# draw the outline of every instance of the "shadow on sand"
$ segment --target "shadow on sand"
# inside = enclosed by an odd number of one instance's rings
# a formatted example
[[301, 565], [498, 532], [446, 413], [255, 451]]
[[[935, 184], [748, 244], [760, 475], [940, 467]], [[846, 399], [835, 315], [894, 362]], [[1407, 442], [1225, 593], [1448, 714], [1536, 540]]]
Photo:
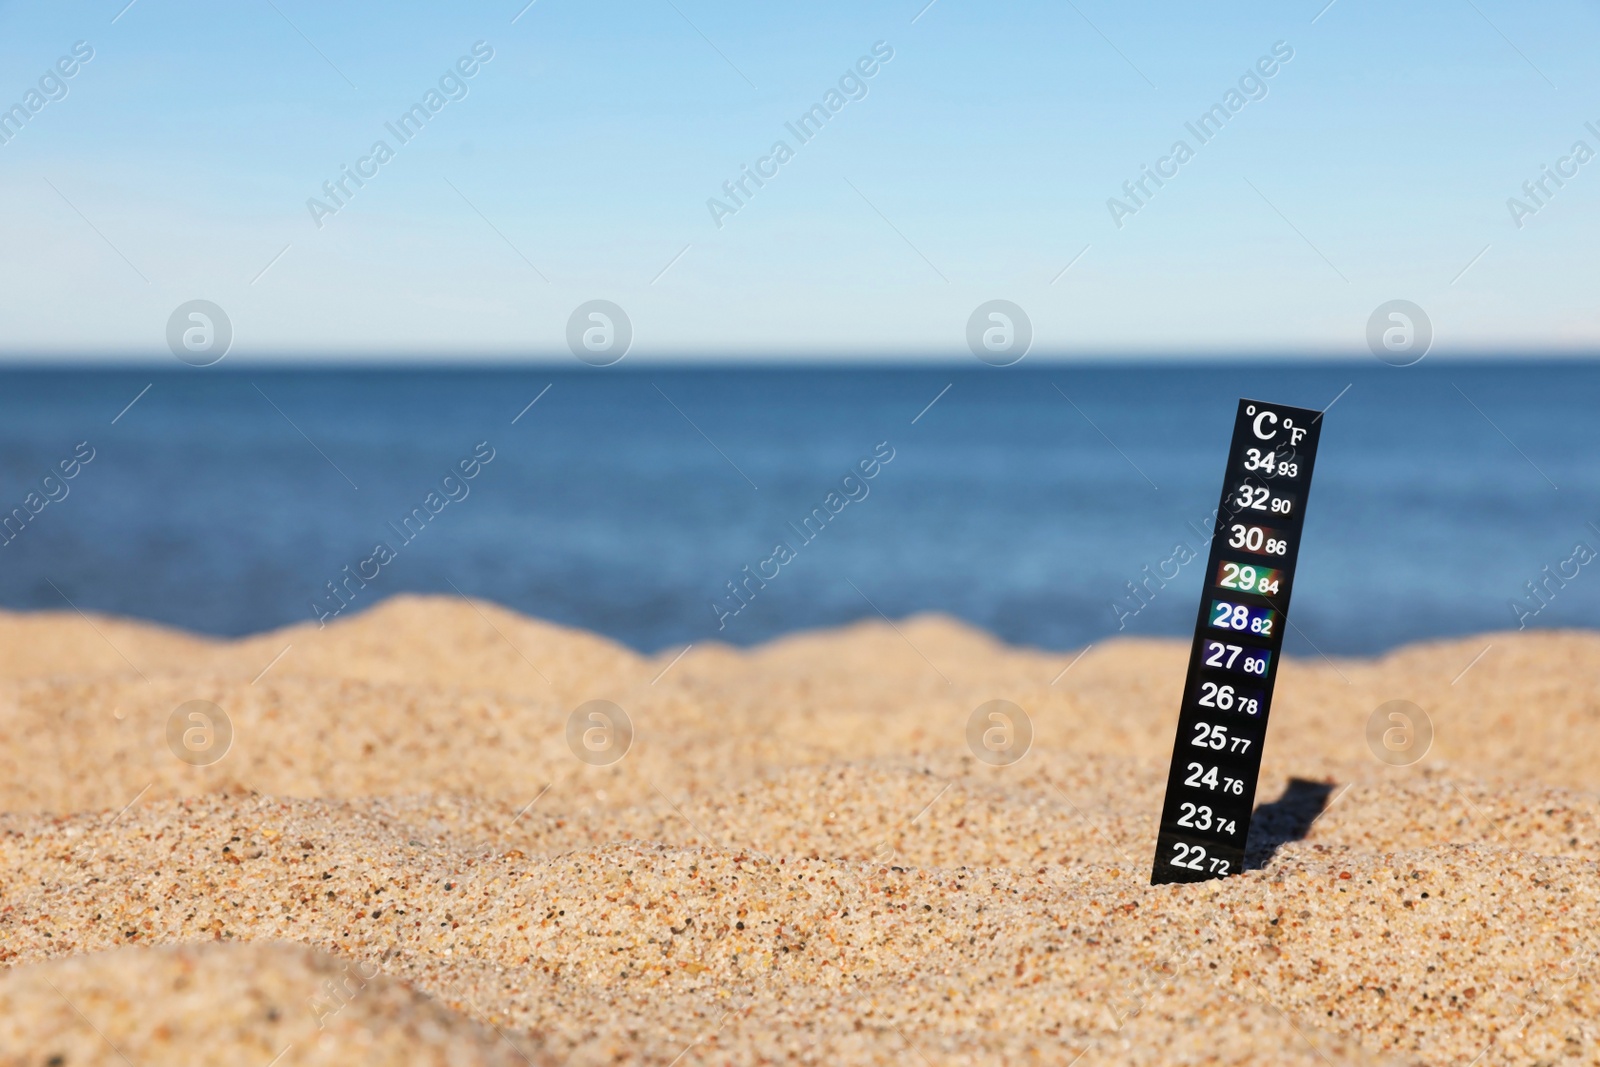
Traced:
[[1284, 844], [1305, 838], [1314, 821], [1322, 814], [1337, 783], [1291, 778], [1281, 796], [1276, 800], [1259, 805], [1254, 811], [1245, 851], [1245, 869], [1252, 870], [1266, 866]]

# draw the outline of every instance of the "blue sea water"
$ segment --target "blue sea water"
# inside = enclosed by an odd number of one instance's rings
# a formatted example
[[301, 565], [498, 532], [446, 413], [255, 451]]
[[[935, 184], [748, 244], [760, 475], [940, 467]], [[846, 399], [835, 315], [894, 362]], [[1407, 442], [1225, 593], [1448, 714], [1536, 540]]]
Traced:
[[[83, 441], [95, 455], [0, 550], [0, 605], [12, 609], [81, 609], [136, 616], [214, 634], [237, 635], [304, 620], [339, 606], [326, 589], [360, 567], [377, 575], [347, 598], [351, 613], [399, 592], [465, 593], [653, 651], [714, 637], [745, 645], [798, 629], [926, 611], [949, 612], [1013, 642], [1064, 650], [1116, 634], [1183, 635], [1193, 626], [1210, 515], [1216, 506], [1238, 396], [1328, 410], [1304, 531], [1288, 650], [1370, 654], [1412, 640], [1518, 626], [1517, 600], [1530, 627], [1600, 627], [1600, 566], [1569, 563], [1578, 541], [1600, 549], [1600, 367], [1591, 364], [1426, 362], [1403, 370], [1375, 364], [1062, 366], [800, 369], [236, 370], [0, 372], [0, 511], [10, 513]], [[794, 554], [735, 616], [712, 608], [782, 541]], [[1140, 606], [1125, 587], [1160, 569], [1182, 543], [1200, 555]], [[793, 527], [845, 487], [856, 496], [807, 544]], [[483, 441], [494, 455], [469, 482], [442, 482]], [[1546, 568], [1578, 572], [1538, 602], [1526, 594]], [[869, 481], [842, 482], [875, 449], [894, 453]], [[430, 520], [406, 542], [395, 527], [419, 506]]]

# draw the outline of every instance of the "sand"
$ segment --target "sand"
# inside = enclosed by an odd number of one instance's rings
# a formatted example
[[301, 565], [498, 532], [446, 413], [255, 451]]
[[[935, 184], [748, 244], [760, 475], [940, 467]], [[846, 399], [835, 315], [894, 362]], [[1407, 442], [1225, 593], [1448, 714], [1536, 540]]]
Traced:
[[[1010, 647], [947, 619], [926, 617], [795, 636], [748, 652], [708, 643], [652, 657], [479, 602], [399, 597], [351, 618], [222, 643], [123, 620], [66, 614], [0, 616], [0, 1065], [464, 1063], [469, 1064], [971, 1063], [1600, 1064], [1600, 634], [1496, 634], [1406, 648], [1376, 660], [1289, 659], [1283, 662], [1257, 802], [1269, 805], [1245, 875], [1193, 887], [1147, 885], [1187, 643], [1123, 639], [1060, 655]], [[981, 763], [966, 746], [967, 716], [991, 698], [1020, 704], [1033, 724], [1033, 747], [1009, 767]], [[1372, 710], [1394, 698], [1421, 705], [1436, 729], [1431, 751], [1409, 767], [1380, 763], [1365, 738]], [[597, 698], [623, 707], [632, 722], [632, 747], [609, 766], [580, 760], [568, 744], [568, 714]], [[231, 719], [232, 747], [206, 767], [177, 758], [167, 720], [188, 701], [211, 701]]]

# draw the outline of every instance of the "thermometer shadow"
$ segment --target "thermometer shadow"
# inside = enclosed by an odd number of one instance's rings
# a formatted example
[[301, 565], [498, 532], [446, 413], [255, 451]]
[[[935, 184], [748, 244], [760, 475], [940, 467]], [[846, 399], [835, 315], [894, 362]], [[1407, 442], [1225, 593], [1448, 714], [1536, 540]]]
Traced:
[[1260, 869], [1268, 865], [1283, 845], [1306, 838], [1312, 825], [1326, 808], [1337, 783], [1291, 778], [1279, 799], [1258, 806], [1253, 815], [1246, 844], [1244, 866], [1246, 870]]

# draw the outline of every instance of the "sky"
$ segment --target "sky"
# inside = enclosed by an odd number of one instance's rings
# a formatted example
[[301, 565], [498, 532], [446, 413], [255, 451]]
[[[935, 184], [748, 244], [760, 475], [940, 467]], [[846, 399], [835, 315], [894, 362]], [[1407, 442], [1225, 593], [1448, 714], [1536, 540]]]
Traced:
[[[0, 131], [0, 360], [167, 360], [169, 319], [189, 300], [213, 301], [231, 324], [230, 361], [337, 359], [572, 359], [567, 327], [581, 304], [604, 299], [623, 309], [632, 332], [628, 360], [969, 359], [968, 321], [987, 300], [1012, 301], [1029, 319], [1034, 358], [1320, 354], [1368, 358], [1367, 321], [1384, 302], [1404, 298], [1425, 309], [1438, 353], [1579, 354], [1600, 343], [1594, 251], [1600, 232], [1600, 160], [1574, 157], [1576, 141], [1599, 153], [1600, 73], [1593, 61], [1600, 5], [1560, 1], [1531, 8], [1503, 0], [1126, 5], [1097, 0], [732, 4], [701, 0], [370, 3], [74, 1], [0, 5], [0, 108], [23, 107]], [[389, 128], [416, 103], [427, 121], [403, 139]]]

